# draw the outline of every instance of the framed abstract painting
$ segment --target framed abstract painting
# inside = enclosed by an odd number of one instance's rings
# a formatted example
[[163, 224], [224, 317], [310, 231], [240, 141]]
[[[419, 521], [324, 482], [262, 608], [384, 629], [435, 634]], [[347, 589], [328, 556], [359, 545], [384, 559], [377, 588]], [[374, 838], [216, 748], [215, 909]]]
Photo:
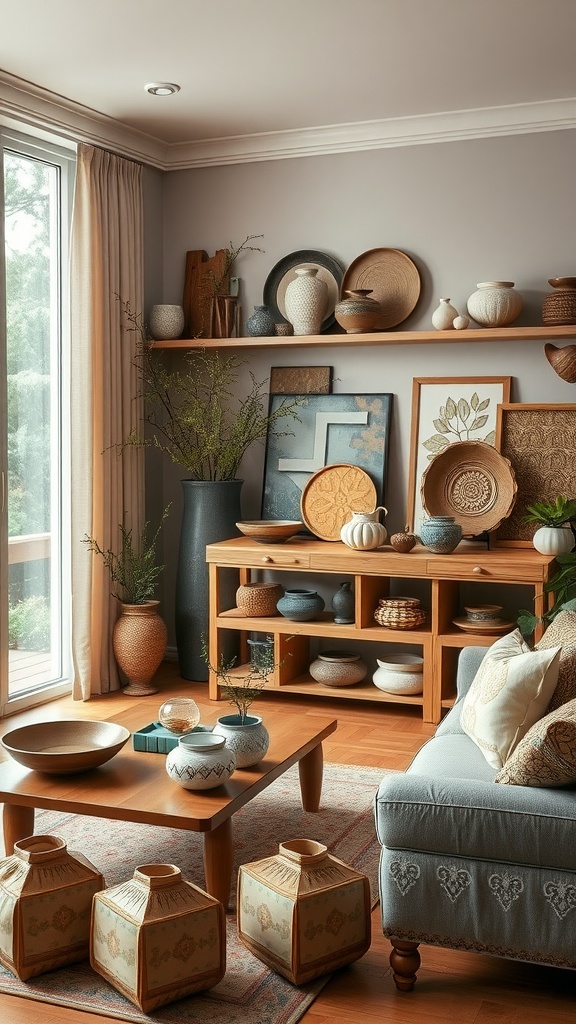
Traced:
[[420, 491], [422, 475], [432, 459], [438, 454], [445, 451], [450, 444], [459, 441], [483, 441], [495, 446], [496, 438], [497, 408], [499, 404], [510, 401], [511, 377], [456, 377], [430, 378], [413, 378], [407, 513], [407, 521], [411, 530], [417, 533], [426, 516], [422, 503]]
[[[310, 476], [325, 466], [346, 463], [362, 468], [370, 477], [376, 488], [379, 504], [383, 503], [385, 491], [392, 403], [392, 394], [303, 394], [298, 396], [300, 421], [291, 421], [288, 427], [290, 433], [285, 435], [269, 432], [267, 439], [262, 504], [262, 519], [301, 519], [300, 504], [302, 492]], [[270, 412], [274, 411], [281, 400], [282, 395], [270, 394]]]

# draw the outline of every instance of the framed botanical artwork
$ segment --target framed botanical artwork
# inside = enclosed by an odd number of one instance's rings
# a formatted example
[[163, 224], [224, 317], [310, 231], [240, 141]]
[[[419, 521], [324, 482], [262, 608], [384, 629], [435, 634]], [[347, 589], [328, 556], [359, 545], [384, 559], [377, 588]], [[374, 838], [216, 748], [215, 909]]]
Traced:
[[[282, 423], [277, 424], [281, 433], [269, 432], [267, 439], [262, 504], [262, 519], [301, 519], [300, 504], [302, 492], [310, 476], [325, 466], [347, 463], [361, 468], [369, 475], [375, 486], [379, 504], [383, 504], [385, 489], [392, 402], [392, 394], [303, 394], [298, 396], [300, 421], [291, 421], [287, 427], [290, 433], [282, 435]], [[282, 399], [282, 395], [270, 394], [270, 413], [274, 411]]]
[[515, 504], [511, 514], [491, 537], [495, 546], [512, 547], [532, 547], [532, 539], [535, 529], [534, 525], [522, 522], [527, 506], [536, 501], [554, 500], [557, 496], [576, 497], [576, 404], [505, 403], [498, 406], [495, 444], [503, 456], [509, 459], [516, 477], [517, 493]]
[[511, 377], [459, 377], [429, 378], [413, 378], [410, 450], [408, 485], [407, 521], [411, 530], [417, 533], [427, 515], [422, 504], [420, 491], [422, 476], [431, 460], [454, 442], [476, 440], [495, 445], [496, 433], [497, 407], [501, 403], [508, 403], [510, 399]]

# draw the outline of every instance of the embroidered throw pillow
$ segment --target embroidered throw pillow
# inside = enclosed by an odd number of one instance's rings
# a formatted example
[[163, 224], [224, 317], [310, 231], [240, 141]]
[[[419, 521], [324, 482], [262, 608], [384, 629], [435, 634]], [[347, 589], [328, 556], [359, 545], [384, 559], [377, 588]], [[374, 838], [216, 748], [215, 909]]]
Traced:
[[494, 780], [497, 783], [515, 785], [545, 787], [557, 787], [576, 783], [576, 698], [552, 712], [534, 724], [515, 748]]
[[496, 769], [501, 768], [518, 742], [544, 714], [557, 683], [560, 647], [539, 651], [531, 651], [518, 629], [497, 640], [488, 650], [465, 698], [461, 713], [461, 727], [479, 747], [489, 764]]
[[559, 664], [558, 682], [547, 710], [550, 712], [576, 698], [576, 612], [570, 611], [561, 611], [555, 617], [546, 630], [540, 641], [535, 645], [535, 649], [539, 651], [549, 649], [561, 645], [562, 649]]

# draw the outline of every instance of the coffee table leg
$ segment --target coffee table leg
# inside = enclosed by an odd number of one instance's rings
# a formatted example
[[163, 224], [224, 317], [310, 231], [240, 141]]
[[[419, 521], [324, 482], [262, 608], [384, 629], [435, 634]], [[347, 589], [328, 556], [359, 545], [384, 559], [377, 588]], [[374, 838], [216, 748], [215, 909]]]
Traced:
[[229, 906], [233, 864], [233, 843], [232, 820], [229, 818], [213, 830], [204, 833], [204, 867], [206, 888], [207, 892], [221, 902], [225, 908]]
[[3, 827], [5, 851], [7, 856], [12, 854], [15, 843], [34, 834], [34, 808], [31, 807], [5, 803], [3, 810]]
[[319, 808], [323, 775], [323, 752], [322, 745], [320, 742], [298, 762], [302, 804], [304, 811], [316, 812]]

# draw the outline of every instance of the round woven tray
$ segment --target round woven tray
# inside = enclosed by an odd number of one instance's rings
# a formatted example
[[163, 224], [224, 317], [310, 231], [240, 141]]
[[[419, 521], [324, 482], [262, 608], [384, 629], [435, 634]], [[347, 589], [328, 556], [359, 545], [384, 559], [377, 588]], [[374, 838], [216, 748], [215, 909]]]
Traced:
[[511, 463], [490, 444], [480, 441], [464, 441], [451, 444], [433, 459], [422, 476], [421, 489], [422, 504], [426, 512], [432, 516], [450, 515], [459, 523], [465, 536], [475, 536], [485, 531], [495, 530], [511, 512], [516, 498], [517, 486]]
[[366, 251], [356, 258], [346, 271], [342, 285], [342, 294], [354, 289], [371, 289], [370, 297], [380, 303], [382, 312], [375, 325], [374, 330], [384, 330], [397, 325], [405, 320], [413, 311], [420, 295], [421, 287], [420, 274], [415, 264], [405, 252], [392, 248], [377, 248]]
[[323, 540], [336, 541], [340, 540], [340, 532], [342, 527], [351, 520], [353, 512], [373, 512], [377, 504], [377, 494], [375, 485], [369, 475], [359, 467], [352, 464], [334, 464], [323, 467], [309, 478], [302, 492], [301, 499], [301, 517], [306, 526], [314, 535]]

